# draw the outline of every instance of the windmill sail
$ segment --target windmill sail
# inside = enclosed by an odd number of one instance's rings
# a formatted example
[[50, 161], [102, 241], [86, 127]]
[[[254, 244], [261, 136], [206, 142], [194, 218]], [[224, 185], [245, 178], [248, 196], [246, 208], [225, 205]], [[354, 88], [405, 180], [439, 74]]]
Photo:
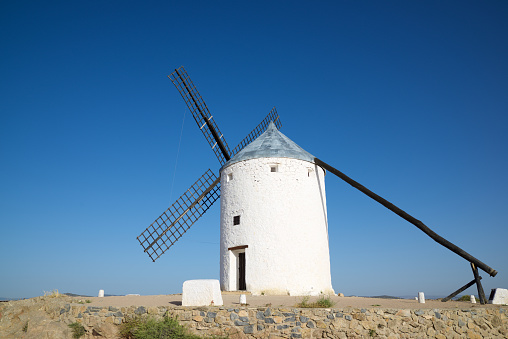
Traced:
[[233, 156], [251, 142], [264, 132], [268, 126], [271, 120], [279, 130], [281, 127], [281, 122], [278, 114], [274, 106], [271, 111], [259, 125], [251, 131], [251, 133], [244, 138], [235, 148], [230, 155]]
[[226, 141], [212, 117], [204, 101], [192, 81], [183, 67], [183, 65], [168, 76], [180, 93], [192, 114], [198, 126], [201, 130], [215, 154], [221, 164], [224, 165], [230, 158], [231, 153]]
[[[175, 243], [211, 206], [220, 197], [220, 180], [209, 170], [200, 178], [169, 208], [147, 228], [137, 238], [146, 253], [155, 261]], [[210, 113], [204, 101], [183, 66], [168, 76], [178, 90], [192, 114], [195, 121], [207, 140], [222, 166], [230, 159], [232, 155], [240, 150], [265, 131], [269, 123], [273, 121], [277, 128], [281, 128], [281, 123], [275, 107], [255, 129], [231, 152], [227, 143]]]
[[137, 238], [144, 250], [154, 262], [178, 240], [213, 204], [220, 197], [220, 178], [216, 177], [209, 168], [193, 185], [144, 231], [140, 234]]

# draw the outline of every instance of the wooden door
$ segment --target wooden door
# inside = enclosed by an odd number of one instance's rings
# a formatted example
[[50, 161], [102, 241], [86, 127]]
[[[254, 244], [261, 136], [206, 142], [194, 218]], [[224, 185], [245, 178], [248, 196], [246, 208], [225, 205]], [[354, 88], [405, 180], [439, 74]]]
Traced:
[[238, 285], [238, 289], [241, 290], [246, 290], [245, 271], [245, 252], [243, 252], [238, 254], [239, 265], [238, 270], [238, 279], [239, 277]]

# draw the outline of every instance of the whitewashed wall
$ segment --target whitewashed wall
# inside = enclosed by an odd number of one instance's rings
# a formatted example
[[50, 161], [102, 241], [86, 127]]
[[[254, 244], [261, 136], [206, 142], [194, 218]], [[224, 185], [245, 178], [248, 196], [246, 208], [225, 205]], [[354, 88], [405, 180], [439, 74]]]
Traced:
[[[237, 290], [237, 251], [231, 252], [228, 248], [245, 245], [246, 267], [246, 289], [254, 294], [305, 295], [330, 294], [334, 293], [331, 282], [327, 222], [326, 201], [323, 169], [307, 161], [285, 158], [261, 158], [238, 162], [224, 168], [221, 173], [221, 239], [220, 268], [221, 288], [226, 291]], [[240, 225], [233, 225], [233, 217], [240, 214]], [[277, 166], [277, 172], [271, 172], [271, 166]]]

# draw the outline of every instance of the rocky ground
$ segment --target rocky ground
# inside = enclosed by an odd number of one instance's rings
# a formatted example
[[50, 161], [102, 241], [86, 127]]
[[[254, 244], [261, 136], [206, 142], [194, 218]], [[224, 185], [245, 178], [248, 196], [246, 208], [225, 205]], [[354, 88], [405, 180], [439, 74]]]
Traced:
[[[54, 339], [65, 339], [72, 338], [72, 331], [66, 322], [60, 320], [60, 312], [67, 307], [77, 299], [65, 296], [53, 297], [42, 296], [34, 298], [22, 300], [5, 302], [0, 303], [0, 338], [7, 339], [13, 338]], [[102, 326], [94, 329], [95, 337], [115, 338], [117, 330], [114, 324], [103, 324]]]

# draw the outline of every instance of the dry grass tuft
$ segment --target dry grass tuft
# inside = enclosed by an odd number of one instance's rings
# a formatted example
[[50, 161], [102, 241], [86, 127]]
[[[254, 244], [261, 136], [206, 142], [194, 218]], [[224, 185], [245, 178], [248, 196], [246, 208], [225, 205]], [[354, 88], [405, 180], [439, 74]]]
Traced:
[[44, 291], [44, 296], [47, 297], [52, 298], [56, 298], [64, 296], [62, 293], [61, 295], [57, 289], [55, 289], [51, 291]]

